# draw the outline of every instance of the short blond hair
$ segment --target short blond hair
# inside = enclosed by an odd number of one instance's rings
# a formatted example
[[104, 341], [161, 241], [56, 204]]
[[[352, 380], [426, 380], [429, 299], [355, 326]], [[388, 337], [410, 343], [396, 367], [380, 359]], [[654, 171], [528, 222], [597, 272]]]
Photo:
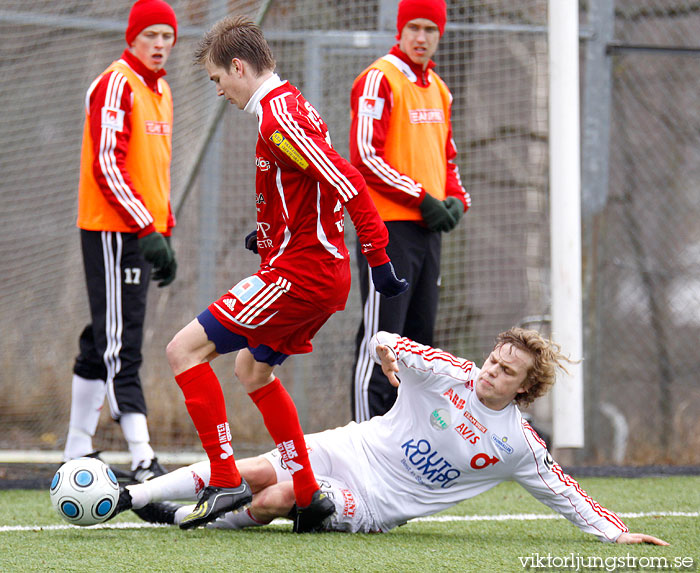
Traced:
[[537, 398], [546, 394], [555, 382], [557, 369], [568, 373], [563, 363], [575, 363], [575, 361], [564, 355], [559, 345], [551, 340], [544, 337], [537, 331], [518, 327], [514, 327], [497, 335], [495, 348], [499, 348], [506, 344], [510, 344], [528, 353], [533, 359], [533, 363], [526, 374], [524, 385], [528, 390], [517, 395], [514, 400], [520, 406], [527, 406]]

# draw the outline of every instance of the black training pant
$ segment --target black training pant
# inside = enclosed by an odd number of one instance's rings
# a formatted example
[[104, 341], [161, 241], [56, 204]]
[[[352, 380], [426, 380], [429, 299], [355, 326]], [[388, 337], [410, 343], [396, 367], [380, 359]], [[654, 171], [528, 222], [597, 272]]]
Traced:
[[81, 230], [81, 243], [90, 309], [91, 321], [84, 329], [79, 340], [80, 352], [75, 361], [74, 373], [86, 379], [101, 379], [107, 383], [107, 395], [112, 416], [116, 420], [124, 413], [148, 413], [138, 371], [142, 362], [143, 323], [145, 318], [147, 293], [152, 267], [141, 255], [136, 234], [115, 232]]
[[398, 277], [407, 279], [410, 284], [409, 290], [404, 294], [388, 299], [376, 292], [370, 278], [370, 270], [358, 244], [357, 252], [363, 312], [363, 319], [357, 332], [353, 389], [351, 395], [353, 419], [358, 422], [383, 414], [389, 410], [396, 399], [397, 389], [391, 386], [379, 367], [369, 357], [369, 341], [374, 333], [381, 330], [401, 335], [423, 344], [432, 345], [439, 295], [441, 235], [411, 221], [391, 221], [385, 223], [390, 236], [387, 251]]

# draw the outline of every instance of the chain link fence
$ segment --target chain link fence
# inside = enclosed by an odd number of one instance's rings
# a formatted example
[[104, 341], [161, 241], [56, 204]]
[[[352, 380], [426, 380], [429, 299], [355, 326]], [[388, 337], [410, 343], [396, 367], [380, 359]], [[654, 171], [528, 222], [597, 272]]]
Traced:
[[[590, 0], [581, 4], [585, 354], [587, 446], [578, 456], [583, 463], [700, 464], [700, 387], [694, 377], [700, 331], [700, 228], [697, 224], [700, 139], [698, 108], [700, 3], [676, 0]], [[0, 391], [0, 448], [62, 449], [68, 422], [71, 370], [79, 333], [88, 317], [75, 217], [83, 98], [89, 84], [124, 48], [123, 32], [131, 2], [5, 0], [0, 11], [0, 141], [2, 221], [0, 228]], [[165, 346], [172, 336], [214, 298], [257, 268], [258, 259], [243, 249], [243, 238], [256, 225], [253, 201], [255, 119], [229, 107], [222, 113], [205, 72], [190, 65], [194, 46], [212, 22], [228, 12], [261, 17], [282, 77], [297, 85], [329, 124], [335, 147], [347, 157], [350, 87], [355, 76], [395, 43], [395, 0], [274, 1], [172, 0], [179, 22], [179, 38], [166, 68], [175, 99], [173, 200], [180, 213], [173, 241], [180, 262], [178, 279], [169, 289], [151, 289], [144, 342], [143, 376], [153, 443], [157, 451], [198, 450], [199, 443], [165, 359]], [[448, 0], [448, 26], [436, 56], [437, 70], [454, 92], [453, 125], [462, 180], [472, 195], [473, 207], [456, 230], [445, 237], [441, 300], [436, 337], [438, 346], [481, 363], [498, 332], [518, 323], [549, 330], [548, 80], [546, 0]], [[360, 321], [359, 295], [354, 285], [345, 311], [334, 316], [314, 339], [314, 353], [289, 359], [278, 374], [293, 395], [306, 431], [318, 431], [350, 420], [350, 385], [355, 333]], [[273, 446], [258, 413], [233, 376], [233, 357], [223, 357], [213, 364], [223, 383], [234, 441], [238, 450], [261, 451]], [[95, 445], [101, 449], [122, 450], [122, 434], [104, 411]], [[550, 430], [547, 407], [531, 412], [545, 435]], [[347, 222], [347, 243], [354, 244], [352, 225]]]
[[[621, 0], [597, 3], [597, 10], [615, 12], [611, 38], [604, 45], [610, 81], [608, 95], [590, 95], [589, 114], [601, 113], [592, 108], [599, 103], [609, 118], [609, 154], [585, 159], [607, 166], [608, 186], [591, 190], [584, 229], [590, 246], [585, 263], [589, 280], [587, 314], [589, 333], [586, 357], [589, 408], [588, 455], [595, 460], [614, 459], [628, 463], [698, 463], [700, 448], [700, 386], [698, 379], [700, 324], [700, 229], [697, 221], [700, 205], [700, 111], [697, 102], [700, 84], [700, 3], [691, 1]], [[604, 22], [594, 30], [605, 34], [609, 26]]]

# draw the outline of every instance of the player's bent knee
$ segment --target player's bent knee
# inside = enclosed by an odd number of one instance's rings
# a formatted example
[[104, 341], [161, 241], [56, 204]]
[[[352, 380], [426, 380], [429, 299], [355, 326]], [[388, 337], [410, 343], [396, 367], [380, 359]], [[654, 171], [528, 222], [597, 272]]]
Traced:
[[187, 370], [193, 366], [201, 362], [200, 357], [191, 349], [187, 343], [186, 337], [183, 336], [181, 331], [170, 341], [166, 347], [166, 356], [173, 374], [177, 375]]
[[251, 512], [257, 517], [262, 520], [272, 519], [276, 517], [286, 517], [289, 513], [294, 505], [295, 501], [293, 486], [292, 482], [281, 482], [267, 488], [255, 495], [251, 507]]
[[276, 473], [271, 463], [264, 456], [257, 456], [252, 458], [245, 458], [237, 462], [238, 469], [243, 478], [247, 481], [252, 492], [255, 494], [277, 483], [277, 478]]
[[235, 375], [242, 384], [248, 393], [252, 392], [266, 385], [274, 380], [273, 371], [273, 367], [265, 363], [257, 362], [248, 349], [242, 349], [236, 358], [234, 371]]
[[181, 362], [181, 350], [177, 334], [168, 344], [166, 347], [166, 356], [171, 369], [175, 374], [179, 373], [179, 366]]

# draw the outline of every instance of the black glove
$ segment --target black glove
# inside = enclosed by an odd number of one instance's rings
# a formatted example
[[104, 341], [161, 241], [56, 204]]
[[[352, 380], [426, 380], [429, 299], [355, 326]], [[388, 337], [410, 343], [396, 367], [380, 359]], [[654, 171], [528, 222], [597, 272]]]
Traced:
[[455, 228], [460, 220], [464, 214], [464, 204], [460, 200], [453, 196], [448, 196], [443, 202], [450, 213], [455, 219], [455, 223], [453, 227], [446, 231], [450, 231]]
[[161, 233], [153, 232], [138, 239], [139, 248], [145, 259], [152, 264], [155, 269], [159, 270], [170, 264], [174, 257], [172, 251], [165, 238]]
[[246, 235], [245, 240], [245, 248], [251, 251], [256, 254], [258, 254], [257, 237], [257, 231], [255, 230]]
[[158, 287], [163, 287], [167, 286], [173, 282], [176, 277], [177, 265], [173, 251], [173, 257], [170, 264], [166, 265], [166, 266], [156, 270], [152, 276], [152, 280], [158, 281]]
[[445, 203], [435, 198], [426, 192], [424, 198], [419, 207], [424, 221], [429, 230], [439, 232], [446, 232], [453, 229], [457, 223], [454, 216], [448, 209]]
[[398, 279], [395, 274], [393, 265], [390, 261], [381, 265], [371, 268], [372, 280], [376, 290], [385, 297], [390, 298], [401, 294], [409, 288], [409, 283], [404, 279]]

